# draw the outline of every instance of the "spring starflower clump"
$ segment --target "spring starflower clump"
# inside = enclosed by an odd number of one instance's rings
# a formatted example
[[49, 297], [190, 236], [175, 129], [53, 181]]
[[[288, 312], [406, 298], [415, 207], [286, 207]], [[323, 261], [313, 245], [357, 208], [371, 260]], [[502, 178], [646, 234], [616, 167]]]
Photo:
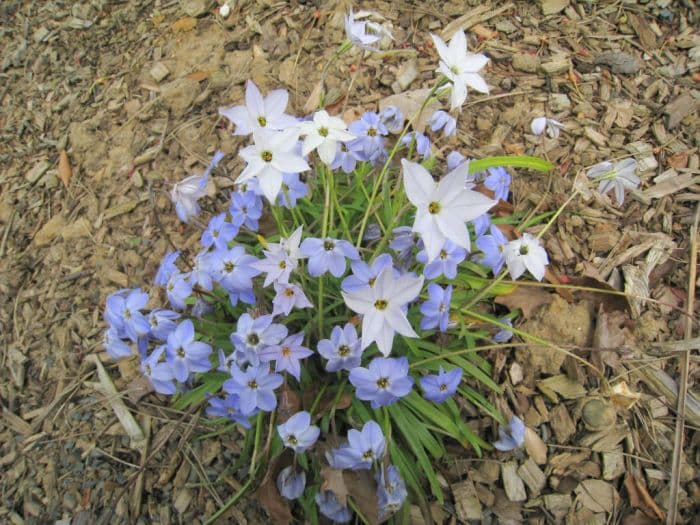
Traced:
[[[185, 414], [203, 409], [216, 432], [247, 431], [233, 474], [245, 465], [249, 477], [233, 500], [263, 479], [277, 505], [301, 508], [339, 523], [351, 521], [356, 510], [365, 521], [380, 522], [404, 508], [398, 518], [407, 518], [408, 485], [413, 495], [429, 489], [438, 500], [444, 497], [434, 461], [458, 443], [481, 454], [488, 446], [466, 419], [474, 408], [502, 421], [490, 403], [477, 402], [486, 388], [496, 389], [491, 368], [479, 351], [523, 333], [512, 326], [518, 311], [508, 312], [488, 301], [512, 284], [493, 282], [507, 270], [515, 280], [527, 273], [541, 281], [550, 262], [541, 240], [531, 235], [537, 217], [523, 226], [520, 213], [510, 213], [516, 168], [549, 169], [547, 162], [527, 156], [468, 159], [480, 148], [455, 148], [458, 115], [470, 89], [486, 94], [490, 90], [480, 73], [489, 58], [468, 51], [465, 33], [458, 30], [448, 44], [433, 34], [439, 58], [435, 83], [424, 106], [439, 101], [445, 89], [450, 89], [450, 103], [433, 111], [426, 126], [418, 126], [420, 113], [406, 114], [396, 105], [362, 108], [354, 120], [337, 105], [320, 106], [302, 115], [288, 114], [289, 92], [278, 88], [263, 94], [251, 80], [245, 85], [245, 102], [218, 110], [237, 139], [246, 141], [229, 159], [218, 150], [205, 170], [176, 183], [170, 194], [183, 231], [168, 241], [175, 246], [162, 256], [153, 287], [118, 290], [106, 297], [104, 347], [108, 359], [134, 359], [153, 393], [172, 396], [175, 409]], [[354, 46], [371, 51], [388, 41], [388, 24], [352, 11], [345, 19], [347, 39], [332, 56], [331, 63]], [[604, 192], [614, 189], [620, 203], [626, 188], [636, 187], [633, 160], [595, 166], [588, 172]], [[515, 417], [500, 432], [495, 448], [508, 451], [522, 444], [524, 425]], [[363, 479], [368, 507], [340, 486], [348, 479]], [[543, 130], [558, 134], [557, 121], [545, 121]], [[214, 167], [221, 176], [208, 185]]]

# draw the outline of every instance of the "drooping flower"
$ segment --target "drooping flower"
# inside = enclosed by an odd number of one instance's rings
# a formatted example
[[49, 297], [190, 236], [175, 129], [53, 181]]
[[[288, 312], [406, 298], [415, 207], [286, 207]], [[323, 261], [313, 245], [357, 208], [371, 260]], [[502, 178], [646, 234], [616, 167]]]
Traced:
[[351, 370], [360, 365], [362, 352], [355, 327], [351, 323], [347, 323], [343, 328], [336, 326], [332, 330], [330, 339], [323, 339], [318, 342], [318, 351], [320, 355], [328, 360], [325, 367], [328, 372], [335, 372], [339, 370]]
[[540, 136], [546, 130], [547, 135], [551, 138], [558, 138], [560, 135], [560, 129], [564, 129], [565, 125], [558, 121], [547, 117], [539, 117], [532, 120], [531, 125], [531, 130], [535, 136]]
[[515, 280], [527, 270], [539, 281], [543, 280], [545, 273], [545, 266], [549, 263], [546, 251], [540, 244], [540, 240], [528, 233], [524, 233], [522, 237], [508, 242], [503, 248], [503, 255], [511, 277]]
[[239, 184], [256, 177], [259, 182], [261, 190], [270, 203], [274, 204], [282, 186], [283, 178], [283, 172], [302, 172], [310, 169], [309, 165], [296, 151], [297, 142], [300, 131], [296, 128], [289, 128], [282, 131], [273, 131], [261, 130], [253, 132], [254, 144], [242, 149], [238, 154], [248, 163], [236, 180]]
[[417, 153], [424, 159], [431, 155], [430, 140], [427, 136], [419, 132], [413, 131], [405, 134], [400, 142], [410, 148], [413, 143]]
[[457, 267], [466, 257], [467, 253], [465, 249], [457, 245], [451, 241], [447, 240], [436, 258], [432, 262], [428, 263], [427, 253], [423, 250], [417, 254], [416, 259], [418, 262], [427, 263], [423, 272], [426, 279], [435, 279], [442, 275], [450, 279], [454, 279], [457, 274]]
[[484, 55], [467, 52], [467, 43], [465, 34], [463, 30], [455, 32], [448, 46], [441, 38], [433, 34], [431, 36], [440, 57], [440, 62], [437, 71], [447, 77], [452, 84], [451, 101], [451, 110], [460, 109], [468, 94], [467, 90], [468, 86], [482, 93], [488, 94], [489, 90], [488, 86], [484, 80], [478, 73], [486, 64], [489, 59]]
[[296, 453], [302, 453], [312, 446], [318, 439], [320, 432], [319, 427], [311, 424], [311, 417], [309, 413], [305, 411], [300, 411], [293, 415], [284, 423], [277, 426], [278, 433], [284, 445], [292, 450]]
[[306, 481], [306, 476], [305, 471], [301, 469], [297, 469], [292, 465], [290, 465], [281, 470], [277, 478], [276, 482], [279, 493], [285, 498], [289, 500], [298, 499], [304, 492]]
[[167, 356], [167, 360], [171, 365], [174, 378], [180, 382], [185, 382], [191, 372], [205, 372], [211, 369], [211, 363], [209, 357], [212, 351], [211, 346], [203, 342], [194, 340], [195, 334], [194, 325], [190, 319], [186, 319], [177, 326], [177, 328], [168, 335], [166, 348]]
[[175, 204], [177, 216], [184, 222], [188, 222], [190, 218], [199, 214], [200, 210], [197, 200], [206, 195], [205, 189], [209, 175], [212, 170], [220, 161], [224, 156], [223, 152], [217, 151], [214, 155], [210, 163], [202, 175], [192, 175], [187, 177], [180, 182], [175, 184], [170, 195], [172, 202]]
[[417, 208], [413, 230], [421, 235], [428, 257], [428, 262], [432, 262], [439, 254], [447, 238], [469, 252], [470, 246], [469, 234], [465, 222], [473, 219], [489, 210], [496, 202], [482, 194], [465, 187], [465, 177], [468, 172], [468, 163], [462, 164], [436, 183], [426, 169], [419, 164], [402, 159], [405, 192], [408, 198]]
[[385, 357], [391, 353], [395, 331], [407, 337], [418, 337], [408, 321], [402, 308], [417, 297], [423, 284], [423, 277], [417, 277], [410, 275], [403, 275], [397, 278], [394, 274], [393, 268], [385, 267], [378, 275], [373, 286], [364, 288], [354, 292], [341, 292], [346, 304], [354, 311], [363, 315], [362, 328], [362, 350], [366, 348], [375, 340], [380, 351]]
[[595, 181], [599, 181], [598, 191], [602, 194], [605, 194], [614, 189], [615, 196], [618, 206], [621, 206], [624, 200], [625, 189], [636, 189], [640, 183], [640, 179], [634, 174], [637, 166], [637, 161], [632, 158], [626, 158], [615, 164], [608, 161], [597, 164], [590, 168], [587, 173], [587, 176]]
[[249, 418], [253, 413], [245, 415], [241, 412], [240, 405], [240, 397], [236, 394], [228, 394], [225, 398], [211, 397], [209, 400], [209, 405], [206, 410], [207, 415], [215, 417], [224, 417], [236, 423], [240, 424], [247, 429], [251, 428], [251, 424]]
[[474, 233], [477, 238], [482, 235], [485, 234], [491, 225], [491, 218], [489, 213], [485, 213], [481, 215], [470, 221], [474, 229]]
[[451, 136], [455, 135], [457, 122], [456, 119], [447, 112], [443, 110], [438, 110], [433, 113], [428, 123], [433, 133], [442, 129], [445, 136]]
[[436, 283], [430, 283], [428, 286], [429, 299], [421, 304], [420, 310], [423, 315], [420, 326], [424, 330], [432, 329], [438, 327], [442, 333], [448, 329], [450, 307], [452, 294], [452, 285], [448, 285], [444, 289]]
[[[494, 335], [492, 339], [495, 342], [500, 343], [504, 343], [510, 340], [513, 336], [513, 332], [509, 329], [503, 328]], [[508, 318], [504, 318], [500, 319], [501, 324], [505, 324], [512, 328], [512, 320]]]
[[241, 105], [224, 108], [219, 108], [219, 114], [233, 122], [236, 127], [233, 135], [247, 135], [261, 129], [272, 130], [283, 130], [297, 125], [297, 118], [284, 113], [288, 102], [288, 92], [282, 89], [271, 91], [264, 99], [257, 86], [249, 79], [246, 84], [246, 91], [245, 95], [246, 105]]
[[441, 366], [437, 375], [427, 375], [420, 378], [420, 383], [424, 393], [423, 397], [429, 400], [440, 404], [453, 395], [456, 391], [461, 381], [462, 375], [462, 368], [456, 368], [446, 373]]
[[[467, 160], [459, 151], [453, 151], [448, 154], [446, 158], [448, 170], [454, 170]], [[467, 180], [465, 176], [465, 183]]]
[[525, 434], [525, 424], [516, 416], [512, 416], [508, 425], [499, 427], [499, 439], [493, 444], [496, 449], [503, 451], [510, 451], [520, 447], [524, 444]]
[[192, 284], [189, 273], [183, 273], [176, 271], [171, 274], [166, 286], [166, 295], [172, 307], [178, 310], [183, 310], [187, 307], [186, 300], [192, 295]]
[[345, 506], [341, 505], [334, 493], [329, 490], [321, 490], [316, 494], [315, 499], [321, 513], [334, 522], [339, 523], [348, 523], [352, 518], [352, 512]]
[[[114, 360], [118, 360], [122, 358], [129, 357], [132, 355], [131, 347], [123, 340], [119, 336], [117, 329], [111, 326], [104, 332], [103, 344], [106, 351]], [[359, 366], [359, 358], [357, 363]]]
[[261, 361], [266, 362], [275, 361], [275, 372], [287, 371], [299, 381], [301, 372], [300, 365], [300, 360], [308, 357], [314, 353], [310, 350], [302, 345], [304, 333], [300, 332], [289, 336], [278, 344], [270, 345], [257, 352]]
[[171, 275], [179, 269], [175, 265], [175, 263], [180, 254], [180, 250], [168, 252], [163, 258], [158, 268], [154, 283], [159, 286], [166, 286]]
[[390, 465], [385, 469], [384, 465], [381, 465], [375, 477], [377, 484], [377, 501], [379, 509], [378, 518], [383, 521], [387, 516], [395, 513], [400, 509], [407, 497], [407, 491], [405, 483], [400, 475], [398, 470], [394, 465]]
[[490, 230], [490, 235], [482, 235], [477, 238], [475, 242], [478, 248], [484, 253], [480, 260], [481, 264], [489, 267], [492, 271], [494, 275], [498, 275], [502, 269], [505, 262], [503, 251], [505, 246], [509, 241], [496, 225], [491, 225]]
[[332, 451], [334, 462], [334, 468], [358, 470], [372, 468], [375, 461], [381, 460], [384, 455], [386, 444], [385, 437], [379, 425], [374, 421], [370, 420], [365, 423], [361, 431], [354, 429], [348, 430], [348, 443], [341, 447]]
[[409, 365], [406, 357], [396, 358], [388, 358], [376, 357], [369, 363], [368, 368], [358, 367], [350, 371], [349, 380], [356, 387], [356, 398], [370, 402], [373, 409], [392, 404], [400, 398], [410, 393], [414, 382], [413, 378], [409, 375]]
[[311, 238], [307, 238], [300, 244], [300, 250], [303, 255], [309, 258], [308, 263], [308, 268], [309, 274], [313, 277], [318, 277], [328, 272], [335, 277], [340, 277], [345, 273], [346, 267], [346, 258], [353, 261], [359, 259], [359, 254], [354, 246], [346, 240]]
[[404, 122], [404, 116], [401, 111], [397, 106], [387, 106], [380, 112], [380, 119], [390, 133], [399, 133], [402, 131]]
[[260, 366], [250, 366], [244, 371], [234, 364], [231, 368], [231, 378], [224, 382], [223, 387], [224, 391], [231, 394], [237, 394], [240, 398], [240, 411], [247, 416], [251, 414], [257, 409], [266, 412], [274, 410], [277, 404], [277, 398], [274, 392], [283, 382], [283, 376], [269, 372], [269, 366], [266, 362]]
[[161, 359], [165, 350], [165, 345], [157, 347], [149, 356], [142, 355], [141, 364], [141, 370], [144, 375], [149, 381], [157, 393], [172, 395], [176, 392], [176, 387], [173, 380], [174, 376], [171, 365]]
[[297, 284], [283, 283], [275, 283], [274, 286], [276, 292], [276, 296], [273, 300], [273, 308], [272, 315], [276, 316], [280, 314], [288, 315], [293, 308], [308, 308], [313, 306], [306, 296], [303, 290]]
[[298, 125], [301, 135], [305, 137], [302, 147], [302, 154], [305, 156], [316, 148], [319, 156], [326, 165], [330, 165], [335, 157], [338, 142], [347, 142], [355, 138], [353, 134], [349, 133], [345, 124], [341, 118], [329, 115], [327, 111], [322, 109], [313, 114], [313, 121], [308, 121], [302, 122]]
[[346, 37], [352, 44], [366, 50], [375, 51], [379, 48], [376, 46], [383, 36], [387, 36], [391, 39], [391, 34], [383, 25], [370, 21], [359, 21], [355, 20], [355, 15], [352, 10], [345, 16], [345, 27]]
[[488, 168], [488, 174], [484, 180], [484, 184], [486, 187], [494, 192], [494, 198], [497, 200], [507, 201], [508, 197], [510, 184], [512, 179], [510, 175], [505, 168], [500, 167]]

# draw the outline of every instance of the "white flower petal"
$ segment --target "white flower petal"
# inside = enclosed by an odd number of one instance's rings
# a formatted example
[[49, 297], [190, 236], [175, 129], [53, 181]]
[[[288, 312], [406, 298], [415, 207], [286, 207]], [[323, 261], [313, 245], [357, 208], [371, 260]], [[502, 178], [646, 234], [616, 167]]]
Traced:
[[404, 186], [408, 198], [416, 207], [424, 207], [428, 205], [430, 196], [436, 187], [436, 184], [427, 170], [419, 164], [402, 159]]
[[531, 130], [534, 135], [540, 136], [544, 131], [546, 127], [547, 123], [547, 117], [539, 117], [532, 120], [531, 125]]
[[476, 73], [463, 73], [461, 77], [464, 83], [470, 87], [482, 93], [489, 94], [489, 89], [488, 85], [482, 76]]

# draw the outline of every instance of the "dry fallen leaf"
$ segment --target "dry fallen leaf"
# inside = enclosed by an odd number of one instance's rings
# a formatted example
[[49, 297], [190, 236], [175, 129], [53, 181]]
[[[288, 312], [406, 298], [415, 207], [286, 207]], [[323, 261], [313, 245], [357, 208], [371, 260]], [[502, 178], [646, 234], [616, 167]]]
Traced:
[[495, 302], [509, 308], [510, 310], [521, 309], [523, 313], [523, 318], [530, 318], [540, 306], [545, 305], [550, 303], [552, 299], [552, 295], [543, 288], [519, 286], [511, 293], [506, 295], [502, 295], [495, 298]]
[[61, 150], [59, 155], [58, 170], [58, 174], [59, 178], [63, 183], [65, 187], [68, 187], [73, 174], [71, 164], [68, 156], [65, 150]]
[[196, 27], [197, 22], [195, 18], [191, 17], [185, 17], [178, 20], [171, 25], [171, 29], [175, 32], [186, 32], [190, 31]]
[[664, 523], [666, 519], [665, 513], [662, 511], [648, 492], [645, 486], [632, 474], [628, 473], [625, 478], [624, 483], [628, 493], [630, 506], [634, 508], [639, 508], [649, 517], [657, 519]]
[[581, 504], [586, 508], [595, 513], [602, 512], [611, 513], [615, 508], [619, 508], [619, 496], [613, 485], [604, 481], [595, 479], [588, 479], [581, 482], [578, 486], [575, 491]]
[[193, 80], [198, 82], [206, 79], [212, 74], [208, 71], [203, 70], [199, 70], [189, 74], [186, 78], [190, 80]]
[[348, 492], [343, 475], [343, 471], [329, 467], [324, 467], [321, 471], [321, 479], [323, 480], [321, 488], [322, 491], [329, 491], [333, 492], [337, 499], [343, 506], [347, 506], [347, 502]]
[[276, 480], [279, 473], [283, 468], [291, 463], [291, 458], [289, 454], [283, 453], [271, 462], [262, 482], [255, 495], [261, 505], [267, 513], [273, 525], [288, 525], [293, 519], [287, 500], [280, 495], [276, 485]]

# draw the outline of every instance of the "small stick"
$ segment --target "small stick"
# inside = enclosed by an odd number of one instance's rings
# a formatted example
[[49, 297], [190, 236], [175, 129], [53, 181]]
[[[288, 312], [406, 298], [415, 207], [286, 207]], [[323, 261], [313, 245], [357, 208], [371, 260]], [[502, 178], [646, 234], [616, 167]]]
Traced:
[[[679, 357], [680, 363], [680, 378], [678, 391], [677, 414], [674, 441], [674, 453], [672, 463], [671, 485], [668, 514], [666, 521], [667, 525], [675, 525], [678, 518], [678, 503], [680, 484], [680, 471], [683, 452], [686, 402], [688, 384], [690, 349], [685, 349]], [[693, 226], [690, 233], [690, 250], [688, 284], [688, 293], [686, 305], [685, 332], [684, 337], [687, 341], [692, 338], [692, 317], [694, 312], [697, 257], [697, 247], [698, 225], [700, 218], [700, 204], [697, 204], [695, 213]]]

